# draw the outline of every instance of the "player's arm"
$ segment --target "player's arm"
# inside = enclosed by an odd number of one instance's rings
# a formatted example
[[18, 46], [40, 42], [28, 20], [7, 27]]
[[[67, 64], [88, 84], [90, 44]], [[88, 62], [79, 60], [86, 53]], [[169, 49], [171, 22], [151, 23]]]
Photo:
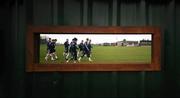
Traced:
[[64, 46], [66, 46], [66, 42], [64, 42]]

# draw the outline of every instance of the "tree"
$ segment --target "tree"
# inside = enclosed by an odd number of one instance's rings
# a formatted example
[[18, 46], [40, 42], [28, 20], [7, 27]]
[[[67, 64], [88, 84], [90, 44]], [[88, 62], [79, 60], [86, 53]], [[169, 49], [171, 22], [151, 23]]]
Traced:
[[123, 39], [123, 42], [126, 42], [126, 39]]

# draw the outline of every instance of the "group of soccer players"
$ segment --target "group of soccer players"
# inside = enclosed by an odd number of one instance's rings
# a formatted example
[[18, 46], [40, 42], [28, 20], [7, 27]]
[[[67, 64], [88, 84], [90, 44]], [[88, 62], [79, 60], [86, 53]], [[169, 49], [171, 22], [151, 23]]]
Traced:
[[[79, 45], [77, 43], [78, 39], [77, 38], [73, 38], [71, 42], [69, 44], [69, 39], [66, 39], [65, 43], [64, 41], [64, 49], [63, 56], [64, 56], [67, 63], [71, 61], [73, 61], [75, 64], [78, 60], [80, 62], [83, 57], [87, 57], [90, 62], [92, 61], [91, 56], [91, 52], [92, 54], [91, 50], [92, 48], [91, 41], [88, 37], [84, 43], [83, 39]], [[51, 58], [51, 60], [56, 60], [58, 58], [56, 54], [55, 47], [56, 44], [55, 44], [57, 40], [55, 39], [51, 40], [51, 39], [50, 37], [47, 43], [47, 53], [45, 59], [47, 62], [49, 55]]]
[[76, 63], [78, 59], [79, 63], [84, 56], [88, 57], [88, 60], [91, 61], [92, 61], [91, 56], [91, 52], [92, 54], [91, 50], [92, 46], [91, 44], [91, 40], [87, 38], [85, 42], [84, 43], [83, 39], [79, 45], [77, 45], [77, 41], [78, 39], [77, 38], [73, 38], [70, 44], [68, 39], [66, 39], [66, 42], [64, 44], [64, 49], [65, 49], [63, 54], [64, 54], [66, 62], [67, 62], [71, 61], [70, 60], [75, 62], [73, 63]]

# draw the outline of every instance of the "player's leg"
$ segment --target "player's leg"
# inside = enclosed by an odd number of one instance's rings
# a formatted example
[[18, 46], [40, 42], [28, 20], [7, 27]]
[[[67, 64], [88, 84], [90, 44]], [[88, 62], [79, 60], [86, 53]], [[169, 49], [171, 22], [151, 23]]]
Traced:
[[49, 55], [50, 57], [50, 53], [49, 52], [51, 51], [47, 50], [47, 54], [46, 54], [45, 59], [47, 62]]
[[54, 50], [53, 48], [53, 54], [56, 60], [58, 58], [56, 52], [55, 48]]
[[66, 61], [67, 61], [69, 56], [69, 52], [67, 51], [65, 51], [65, 55], [64, 56]]
[[56, 50], [54, 48], [53, 52], [54, 58], [57, 59], [58, 57], [56, 53]]
[[48, 52], [45, 57], [46, 62], [47, 61], [49, 56], [50, 56]]
[[92, 52], [90, 50], [90, 57], [92, 57]]
[[68, 52], [68, 49], [66, 47], [63, 53], [63, 55], [65, 58]]
[[53, 54], [54, 53], [50, 53], [51, 60], [55, 61], [53, 60], [55, 60]]
[[74, 63], [76, 63], [77, 59], [77, 51], [74, 51]]
[[70, 61], [70, 57], [71, 55], [68, 56], [69, 58], [66, 57], [66, 62], [68, 63]]
[[69, 57], [70, 53], [68, 52], [65, 58], [67, 60]]
[[49, 54], [50, 54], [51, 60], [55, 60], [53, 54], [53, 50], [51, 48]]
[[87, 55], [89, 61], [91, 62], [92, 60], [90, 56], [90, 52], [88, 52]]
[[69, 53], [66, 53], [65, 58], [66, 63], [68, 61]]
[[67, 58], [66, 62], [68, 62], [73, 59], [73, 52], [69, 52], [68, 54], [68, 58]]
[[77, 53], [77, 57], [79, 57], [80, 53], [80, 49]]
[[78, 58], [79, 63], [80, 62], [82, 58], [83, 58], [86, 53], [85, 51], [82, 51], [82, 55]]
[[56, 60], [58, 58], [56, 52], [54, 52], [53, 55]]

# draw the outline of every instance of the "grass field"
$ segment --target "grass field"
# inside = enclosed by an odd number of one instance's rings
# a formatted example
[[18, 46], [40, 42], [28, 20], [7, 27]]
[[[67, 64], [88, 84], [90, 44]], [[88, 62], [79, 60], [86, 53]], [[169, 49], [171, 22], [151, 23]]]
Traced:
[[[106, 64], [113, 63], [117, 64], [115, 63], [151, 63], [151, 46], [131, 47], [126, 47], [108, 46], [93, 46], [92, 50], [92, 54], [91, 59], [92, 57], [93, 62], [89, 62], [87, 57], [82, 58], [81, 62], [78, 63], [97, 63], [97, 64], [101, 63]], [[53, 61], [50, 60], [50, 59], [47, 61], [45, 61], [45, 58], [47, 49], [46, 45], [40, 45], [40, 61], [38, 61], [42, 64], [47, 63], [65, 63], [65, 60], [63, 56], [64, 47], [62, 45], [60, 46], [56, 46], [56, 51], [58, 58], [57, 60]], [[72, 63], [71, 61], [70, 63]]]

